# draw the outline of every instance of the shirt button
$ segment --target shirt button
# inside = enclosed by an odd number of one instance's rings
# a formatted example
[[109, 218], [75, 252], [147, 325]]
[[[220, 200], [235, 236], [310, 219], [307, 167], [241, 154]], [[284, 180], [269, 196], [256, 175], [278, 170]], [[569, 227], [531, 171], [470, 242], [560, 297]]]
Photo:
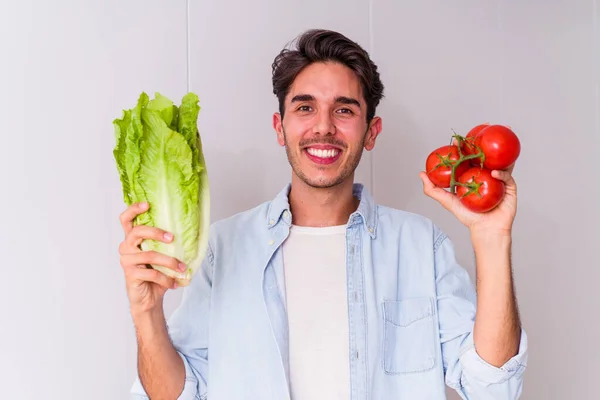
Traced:
[[273, 225], [275, 222], [272, 218], [269, 222], [269, 225]]
[[269, 245], [273, 245], [275, 242], [275, 241], [271, 239], [268, 243]]
[[372, 233], [373, 232], [373, 228], [371, 226], [370, 228], [369, 226], [368, 231]]

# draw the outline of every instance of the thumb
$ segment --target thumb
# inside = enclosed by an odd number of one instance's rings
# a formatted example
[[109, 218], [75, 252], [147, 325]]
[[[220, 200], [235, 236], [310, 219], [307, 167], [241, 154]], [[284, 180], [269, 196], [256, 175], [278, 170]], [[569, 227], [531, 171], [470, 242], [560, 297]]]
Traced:
[[454, 201], [456, 201], [455, 196], [451, 193], [443, 188], [438, 187], [433, 184], [425, 172], [421, 171], [419, 175], [423, 183], [423, 188], [424, 194], [440, 203], [446, 210], [452, 211]]

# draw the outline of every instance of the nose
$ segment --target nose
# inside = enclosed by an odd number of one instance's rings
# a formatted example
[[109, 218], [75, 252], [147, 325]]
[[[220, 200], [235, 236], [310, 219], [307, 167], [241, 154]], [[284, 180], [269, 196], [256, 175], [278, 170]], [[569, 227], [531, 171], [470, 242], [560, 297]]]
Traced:
[[317, 120], [313, 128], [313, 133], [321, 135], [332, 135], [336, 133], [336, 128], [331, 115], [327, 112], [319, 112], [317, 116]]

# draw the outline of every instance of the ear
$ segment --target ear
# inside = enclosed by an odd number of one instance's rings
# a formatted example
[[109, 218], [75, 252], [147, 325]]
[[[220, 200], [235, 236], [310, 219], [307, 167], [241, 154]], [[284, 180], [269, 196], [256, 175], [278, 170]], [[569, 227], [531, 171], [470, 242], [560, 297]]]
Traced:
[[280, 145], [284, 147], [285, 143], [283, 131], [282, 120], [281, 116], [279, 112], [273, 113], [273, 117], [272, 121], [273, 127], [276, 132], [277, 136], [277, 140]]
[[367, 132], [364, 146], [367, 151], [371, 151], [374, 147], [377, 136], [381, 133], [382, 129], [382, 119], [376, 116], [371, 121]]

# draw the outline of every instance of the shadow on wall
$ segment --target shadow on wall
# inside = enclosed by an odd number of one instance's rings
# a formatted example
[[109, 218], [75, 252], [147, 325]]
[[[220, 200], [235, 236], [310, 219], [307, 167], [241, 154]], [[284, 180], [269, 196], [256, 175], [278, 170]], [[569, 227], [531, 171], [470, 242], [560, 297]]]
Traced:
[[[562, 223], [549, 217], [534, 199], [529, 197], [527, 189], [520, 189], [519, 207], [513, 230], [513, 267], [516, 293], [523, 326], [527, 332], [529, 341], [529, 359], [524, 386], [523, 397], [527, 398], [528, 389], [545, 399], [565, 399], [570, 398], [569, 388], [562, 381], [558, 371], [554, 378], [534, 371], [540, 371], [560, 360], [562, 365], [577, 365], [579, 356], [585, 359], [586, 355], [575, 355], [571, 346], [557, 346], [555, 341], [557, 337], [572, 338], [573, 327], [581, 326], [578, 315], [573, 308], [574, 300], [562, 297], [560, 293], [573, 293], [578, 289], [559, 287], [560, 283], [568, 285], [573, 283], [573, 279], [566, 279], [560, 276], [574, 273], [569, 264], [569, 252], [556, 239]], [[515, 168], [515, 178], [518, 182], [518, 174]], [[530, 190], [533, 196], [535, 190]]]
[[424, 167], [425, 159], [423, 155], [428, 146], [424, 138], [428, 136], [425, 132], [402, 106], [393, 102], [391, 97], [381, 108], [383, 127], [382, 133], [378, 137], [376, 145], [373, 151], [374, 189], [378, 202], [396, 208], [418, 212], [419, 204], [423, 200], [422, 185], [418, 175], [419, 171]]
[[255, 207], [264, 202], [272, 199], [284, 186], [290, 179], [291, 170], [283, 148], [276, 152], [268, 145], [261, 148], [248, 149], [239, 153], [226, 149], [222, 149], [214, 147], [206, 154], [211, 191], [211, 220], [214, 222], [232, 215]]

